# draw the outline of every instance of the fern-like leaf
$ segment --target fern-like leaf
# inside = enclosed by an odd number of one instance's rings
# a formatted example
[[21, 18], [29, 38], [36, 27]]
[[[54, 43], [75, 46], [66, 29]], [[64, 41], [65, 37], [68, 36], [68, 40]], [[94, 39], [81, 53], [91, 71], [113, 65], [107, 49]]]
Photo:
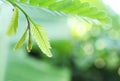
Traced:
[[[93, 19], [97, 19], [98, 21], [106, 23], [110, 23], [110, 19], [105, 12], [100, 10], [96, 7], [95, 6], [90, 4], [87, 2], [80, 2], [80, 0], [20, 0], [18, 1], [18, 0], [14, 0], [19, 2], [25, 3], [36, 6], [40, 6], [40, 7], [49, 9], [50, 10], [61, 12], [63, 12], [67, 14], [76, 15], [84, 17], [88, 17]], [[11, 0], [10, 1], [14, 1]]]
[[32, 34], [34, 37], [39, 47], [43, 53], [44, 53], [49, 57], [53, 56], [52, 55], [50, 51], [51, 46], [50, 46], [47, 35], [46, 34], [46, 30], [45, 32], [44, 28], [39, 25], [35, 24], [33, 24], [32, 30]]
[[7, 33], [5, 33], [9, 36], [16, 34], [17, 29], [18, 25], [18, 9], [16, 8], [15, 7], [12, 19], [8, 27]]
[[26, 29], [26, 30], [16, 45], [15, 44], [14, 50], [16, 50], [22, 46], [25, 41], [27, 34], [28, 29]]

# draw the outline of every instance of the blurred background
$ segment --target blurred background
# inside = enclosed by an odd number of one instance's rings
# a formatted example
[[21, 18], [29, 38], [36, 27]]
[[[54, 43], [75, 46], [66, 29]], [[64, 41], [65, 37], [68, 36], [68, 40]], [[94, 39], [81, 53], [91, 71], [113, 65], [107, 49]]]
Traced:
[[[69, 17], [65, 15], [67, 14], [55, 12], [47, 10], [47, 9], [29, 6], [27, 5], [19, 4], [28, 14], [34, 21], [42, 25], [47, 31], [50, 41], [52, 49], [51, 49], [53, 56], [52, 58], [47, 57], [46, 55], [42, 53], [36, 44], [36, 43], [33, 44], [33, 48], [31, 52], [27, 53], [26, 49], [27, 41], [20, 49], [16, 51], [13, 51], [13, 48], [16, 43], [19, 39], [24, 31], [26, 27], [26, 21], [24, 16], [20, 11], [19, 20], [19, 28], [16, 35], [12, 37], [7, 37], [5, 34], [6, 30], [11, 18], [13, 13], [12, 12], [13, 7], [10, 4], [6, 3], [0, 2], [0, 81], [120, 81], [120, 14], [118, 10], [119, 5], [116, 4], [120, 2], [116, 0], [104, 0], [105, 1], [97, 0], [80, 0], [83, 2], [88, 2], [93, 5], [97, 6], [98, 9], [105, 10], [107, 14], [108, 14], [112, 21], [108, 24], [93, 24], [86, 21], [81, 18], [77, 17]], [[116, 3], [112, 3], [115, 2], [116, 1]]]

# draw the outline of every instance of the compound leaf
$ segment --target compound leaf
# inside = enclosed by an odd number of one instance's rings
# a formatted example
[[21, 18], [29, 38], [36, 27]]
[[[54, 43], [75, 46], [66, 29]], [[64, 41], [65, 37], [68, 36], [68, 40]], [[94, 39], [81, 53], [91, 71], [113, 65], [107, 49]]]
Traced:
[[[18, 1], [17, 5], [18, 4], [20, 3], [18, 2], [26, 3], [31, 5], [38, 6], [42, 8], [44, 8], [54, 11], [62, 12], [66, 14], [74, 15], [91, 18], [91, 19], [95, 20], [93, 19], [97, 20], [102, 23], [111, 23], [111, 20], [105, 11], [103, 12], [104, 11], [98, 8], [94, 5], [89, 3], [90, 2], [83, 2], [80, 0], [20, 0], [19, 1], [17, 0], [12, 1], [14, 0], [8, 0], [13, 2]], [[104, 16], [104, 17], [102, 16], [103, 14]]]

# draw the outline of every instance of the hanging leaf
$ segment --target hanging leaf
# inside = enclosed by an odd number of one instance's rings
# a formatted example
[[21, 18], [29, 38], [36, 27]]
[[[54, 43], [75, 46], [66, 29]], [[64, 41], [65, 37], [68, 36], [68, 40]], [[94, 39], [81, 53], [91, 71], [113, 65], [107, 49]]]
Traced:
[[48, 39], [46, 32], [43, 27], [39, 26], [41, 25], [33, 24], [32, 31], [32, 35], [34, 36], [37, 43], [42, 52], [46, 54], [48, 57], [52, 57], [52, 55], [50, 49], [51, 47], [49, 42]]
[[22, 46], [25, 41], [27, 34], [27, 30], [29, 29], [26, 29], [26, 30], [16, 45], [15, 44], [14, 50], [16, 50]]
[[[27, 51], [30, 52], [31, 52], [32, 48], [32, 38], [30, 32], [29, 33], [29, 37], [27, 47]], [[30, 30], [29, 29], [29, 31], [30, 31]]]
[[18, 25], [18, 9], [16, 8], [15, 7], [12, 19], [8, 27], [7, 34], [9, 36], [16, 34], [17, 29]]

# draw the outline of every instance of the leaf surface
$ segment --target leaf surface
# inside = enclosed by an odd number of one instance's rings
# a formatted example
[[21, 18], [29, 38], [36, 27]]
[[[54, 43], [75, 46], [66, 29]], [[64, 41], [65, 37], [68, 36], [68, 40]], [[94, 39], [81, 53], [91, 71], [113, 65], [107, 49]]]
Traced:
[[34, 37], [37, 43], [37, 44], [43, 53], [47, 55], [48, 57], [52, 57], [52, 55], [50, 49], [51, 47], [47, 36], [46, 31], [43, 27], [37, 24], [33, 24], [32, 30], [32, 34]]
[[27, 36], [27, 33], [28, 29], [26, 29], [26, 30], [16, 45], [15, 44], [14, 50], [16, 50], [20, 48], [23, 44], [24, 43]]
[[[87, 17], [93, 19], [95, 19], [103, 23], [110, 23], [111, 21], [111, 20], [107, 14], [106, 15], [105, 11], [98, 8], [94, 5], [89, 3], [90, 2], [81, 2], [81, 0], [19, 0], [18, 2], [26, 3], [31, 5], [38, 6], [42, 8], [46, 8], [50, 10], [55, 11], [61, 12], [72, 15], [76, 15], [82, 17]], [[101, 16], [103, 13], [104, 15], [103, 17]], [[13, 1], [13, 0], [9, 0], [12, 1]], [[16, 1], [18, 0], [15, 0]]]
[[9, 36], [16, 34], [16, 33], [18, 26], [18, 9], [16, 8], [15, 7], [14, 11], [11, 21], [8, 27], [7, 33], [5, 33]]

